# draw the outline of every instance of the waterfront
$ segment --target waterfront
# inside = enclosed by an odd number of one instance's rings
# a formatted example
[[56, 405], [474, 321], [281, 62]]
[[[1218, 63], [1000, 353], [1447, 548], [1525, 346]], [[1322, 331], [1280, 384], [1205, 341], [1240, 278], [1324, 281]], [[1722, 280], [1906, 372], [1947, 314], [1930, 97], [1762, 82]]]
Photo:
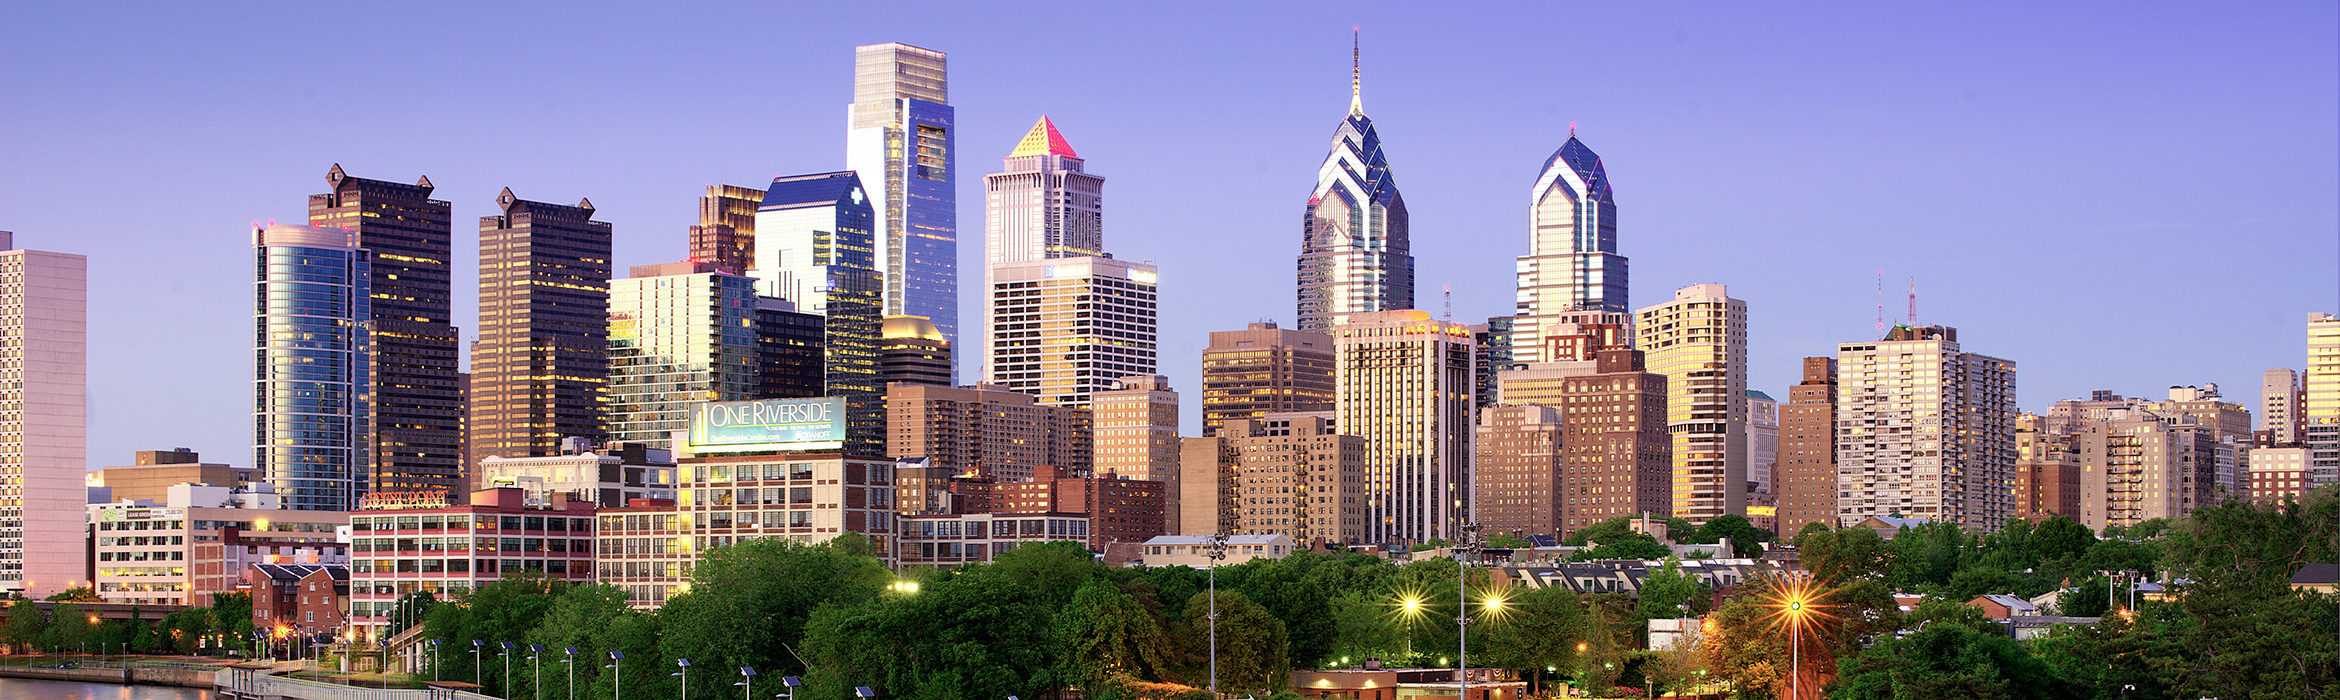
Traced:
[[0, 678], [0, 697], [9, 700], [202, 700], [207, 694], [203, 689], [150, 686], [133, 686], [110, 684]]

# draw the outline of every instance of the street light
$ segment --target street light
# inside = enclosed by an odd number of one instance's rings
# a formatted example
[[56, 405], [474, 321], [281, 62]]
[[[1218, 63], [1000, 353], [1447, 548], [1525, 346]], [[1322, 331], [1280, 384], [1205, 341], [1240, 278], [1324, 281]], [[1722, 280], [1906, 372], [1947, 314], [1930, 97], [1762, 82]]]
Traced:
[[534, 664], [534, 677], [533, 684], [536, 700], [542, 700], [541, 675], [541, 654], [544, 650], [544, 646], [537, 644], [529, 644], [529, 649], [532, 655], [528, 657]]
[[794, 676], [784, 676], [781, 681], [788, 692], [781, 693], [774, 696], [777, 698], [789, 698], [793, 700], [793, 692], [802, 685], [801, 678]]
[[480, 676], [482, 664], [481, 661], [481, 654], [484, 647], [484, 641], [475, 638], [472, 642], [475, 661], [474, 665], [475, 677], [474, 686], [480, 686], [482, 680]]
[[757, 671], [752, 667], [740, 667], [740, 671], [744, 681], [733, 685], [744, 686], [743, 697], [749, 700], [753, 699], [752, 683]]
[[865, 686], [860, 686], [855, 688], [855, 695], [859, 698], [875, 698], [877, 695], [872, 688]]
[[569, 700], [575, 700], [574, 685], [575, 657], [577, 650], [573, 647], [563, 647], [565, 657], [559, 662], [567, 666], [567, 674], [568, 680], [566, 684]]
[[1216, 680], [1216, 621], [1219, 617], [1216, 607], [1215, 588], [1215, 575], [1218, 564], [1225, 559], [1228, 537], [1222, 531], [1208, 536], [1205, 556], [1213, 563], [1209, 568], [1209, 597], [1210, 609], [1207, 616], [1209, 627], [1209, 689], [1215, 699], [1218, 692]]
[[624, 657], [623, 653], [619, 651], [610, 651], [609, 656], [613, 663], [604, 667], [613, 669], [613, 700], [622, 700], [622, 670], [620, 666]]
[[687, 700], [687, 670], [691, 665], [688, 659], [678, 657], [676, 661], [679, 671], [669, 675], [681, 677], [681, 689], [680, 700]]
[[[1457, 669], [1458, 689], [1458, 700], [1469, 700], [1468, 693], [1467, 633], [1470, 617], [1467, 595], [1467, 570], [1480, 548], [1478, 539], [1483, 525], [1474, 521], [1461, 525], [1461, 542], [1454, 548], [1458, 565], [1458, 665]], [[1491, 597], [1486, 601], [1489, 613], [1500, 609], [1501, 600]]]
[[510, 664], [512, 652], [515, 648], [515, 644], [511, 642], [500, 642], [502, 650], [498, 656], [504, 658], [504, 684], [500, 689], [503, 697], [509, 698], [510, 673], [511, 671]]

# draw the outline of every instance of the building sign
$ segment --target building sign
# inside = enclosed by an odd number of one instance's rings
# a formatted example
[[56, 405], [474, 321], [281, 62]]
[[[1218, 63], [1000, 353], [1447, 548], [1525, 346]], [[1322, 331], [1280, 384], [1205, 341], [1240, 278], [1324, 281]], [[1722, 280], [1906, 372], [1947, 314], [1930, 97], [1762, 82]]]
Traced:
[[380, 492], [370, 493], [364, 496], [360, 505], [360, 510], [389, 510], [445, 508], [451, 505], [448, 494], [442, 491], [423, 491], [421, 492]]
[[101, 522], [109, 522], [147, 520], [176, 520], [185, 518], [185, 508], [112, 508], [95, 511], [96, 519]]
[[689, 445], [693, 452], [749, 452], [836, 449], [842, 448], [847, 426], [845, 398], [840, 397], [808, 398], [706, 403], [695, 406], [689, 432]]

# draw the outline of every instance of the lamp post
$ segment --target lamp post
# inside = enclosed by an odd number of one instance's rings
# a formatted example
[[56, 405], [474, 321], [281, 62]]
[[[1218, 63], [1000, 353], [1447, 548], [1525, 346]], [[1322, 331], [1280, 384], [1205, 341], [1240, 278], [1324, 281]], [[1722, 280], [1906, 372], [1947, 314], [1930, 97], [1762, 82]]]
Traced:
[[793, 692], [802, 685], [801, 678], [794, 676], [784, 676], [781, 680], [787, 692], [776, 694], [775, 698], [789, 698], [793, 700]]
[[[1457, 671], [1458, 687], [1458, 700], [1468, 700], [1467, 630], [1470, 619], [1467, 595], [1467, 570], [1479, 550], [1478, 538], [1482, 527], [1480, 523], [1470, 522], [1461, 526], [1461, 541], [1455, 549], [1458, 566], [1458, 667]], [[1499, 605], [1499, 601], [1489, 598], [1490, 611]]]
[[676, 661], [679, 671], [669, 675], [680, 677], [681, 681], [681, 687], [680, 700], [687, 700], [687, 670], [691, 665], [688, 659], [678, 657]]
[[565, 657], [559, 662], [567, 666], [567, 681], [566, 685], [569, 700], [575, 700], [574, 685], [575, 657], [577, 650], [573, 647], [564, 647]]
[[510, 698], [510, 676], [511, 668], [510, 663], [515, 644], [511, 642], [500, 642], [502, 650], [498, 655], [504, 659], [504, 670], [503, 685], [499, 688], [503, 698]]
[[752, 683], [753, 679], [756, 675], [756, 670], [752, 667], [746, 667], [744, 666], [739, 669], [744, 681], [733, 685], [744, 686], [743, 697], [752, 700], [753, 696]]
[[622, 700], [622, 671], [620, 667], [624, 654], [618, 650], [609, 652], [612, 663], [604, 667], [613, 669], [613, 700]]
[[537, 700], [542, 700], [541, 675], [541, 657], [544, 647], [539, 644], [530, 644], [529, 649], [531, 653], [530, 659], [534, 666], [534, 678], [532, 682], [535, 691], [534, 695]]
[[1216, 607], [1215, 588], [1215, 575], [1217, 566], [1226, 556], [1228, 536], [1222, 532], [1209, 535], [1205, 555], [1212, 563], [1209, 569], [1209, 599], [1210, 609], [1207, 615], [1209, 630], [1209, 689], [1214, 699], [1218, 698], [1218, 688], [1216, 680], [1216, 621], [1219, 617]]
[[434, 681], [439, 681], [441, 672], [440, 653], [440, 648], [442, 640], [437, 638], [433, 638], [429, 640], [429, 645], [431, 649]]
[[474, 665], [475, 677], [474, 686], [482, 686], [481, 669], [482, 665], [481, 660], [481, 654], [484, 647], [484, 641], [475, 638], [472, 642], [475, 659]]

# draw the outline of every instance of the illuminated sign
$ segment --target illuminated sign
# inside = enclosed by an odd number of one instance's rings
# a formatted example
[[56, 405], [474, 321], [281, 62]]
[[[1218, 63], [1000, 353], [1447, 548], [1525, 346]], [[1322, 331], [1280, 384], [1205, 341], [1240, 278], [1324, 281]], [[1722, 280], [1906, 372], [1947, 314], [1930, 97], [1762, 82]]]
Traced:
[[129, 508], [127, 509], [105, 509], [97, 511], [96, 518], [102, 522], [112, 522], [130, 520], [173, 520], [185, 518], [185, 508]]
[[361, 501], [360, 510], [387, 510], [445, 508], [451, 505], [448, 494], [441, 491], [424, 491], [422, 492], [376, 492], [365, 495]]
[[743, 452], [836, 449], [842, 448], [846, 433], [846, 404], [842, 397], [813, 398], [704, 403], [694, 407], [689, 433], [689, 447], [696, 452]]

